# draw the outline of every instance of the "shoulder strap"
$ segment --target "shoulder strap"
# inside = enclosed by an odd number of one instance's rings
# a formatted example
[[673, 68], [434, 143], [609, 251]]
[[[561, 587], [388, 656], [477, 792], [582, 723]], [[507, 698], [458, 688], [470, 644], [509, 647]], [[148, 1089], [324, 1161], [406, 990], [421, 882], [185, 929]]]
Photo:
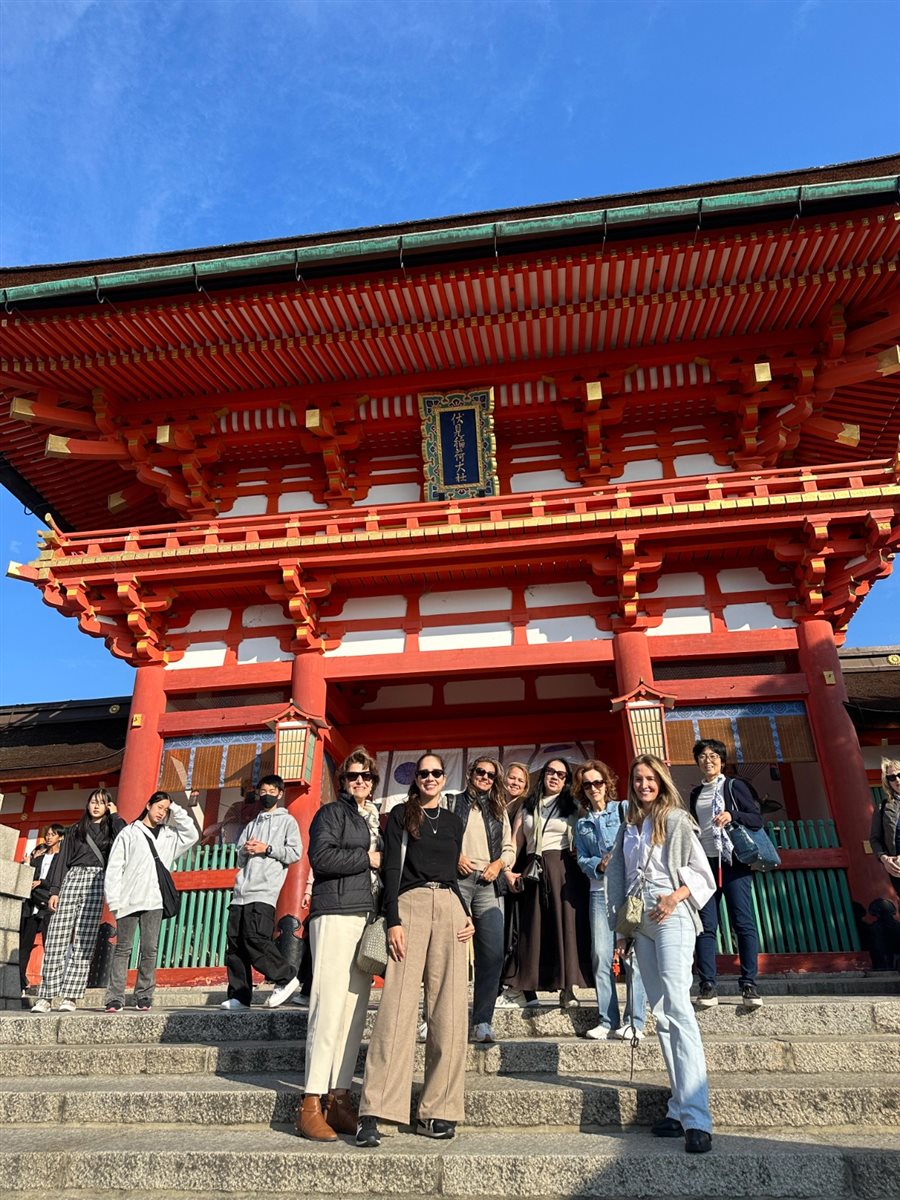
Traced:
[[[144, 834], [144, 836], [150, 850], [152, 857], [156, 860], [157, 864], [162, 865], [155, 847], [155, 839], [151, 836]], [[137, 825], [141, 823], [139, 820], [133, 823]]]
[[91, 836], [89, 831], [85, 831], [85, 837], [86, 843], [90, 848], [101, 866], [105, 868], [107, 864], [103, 855], [96, 843]]

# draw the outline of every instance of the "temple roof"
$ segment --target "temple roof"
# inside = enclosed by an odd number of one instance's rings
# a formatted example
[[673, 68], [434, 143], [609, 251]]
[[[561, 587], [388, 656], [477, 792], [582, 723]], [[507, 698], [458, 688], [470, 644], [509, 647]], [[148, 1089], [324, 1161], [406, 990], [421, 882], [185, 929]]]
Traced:
[[67, 779], [108, 777], [119, 770], [123, 755], [130, 701], [130, 697], [116, 697], [107, 699], [12, 705], [0, 708], [0, 781], [5, 783], [39, 779]]

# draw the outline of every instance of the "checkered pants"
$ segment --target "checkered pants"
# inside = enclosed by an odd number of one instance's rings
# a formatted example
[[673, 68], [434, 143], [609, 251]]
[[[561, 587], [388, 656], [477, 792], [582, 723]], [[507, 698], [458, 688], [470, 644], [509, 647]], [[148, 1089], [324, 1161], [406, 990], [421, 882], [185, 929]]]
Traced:
[[39, 997], [50, 1000], [57, 997], [75, 1000], [81, 999], [85, 993], [90, 965], [95, 950], [104, 897], [104, 870], [100, 867], [76, 867], [67, 872], [60, 892], [57, 910], [51, 917], [44, 936], [44, 957]]

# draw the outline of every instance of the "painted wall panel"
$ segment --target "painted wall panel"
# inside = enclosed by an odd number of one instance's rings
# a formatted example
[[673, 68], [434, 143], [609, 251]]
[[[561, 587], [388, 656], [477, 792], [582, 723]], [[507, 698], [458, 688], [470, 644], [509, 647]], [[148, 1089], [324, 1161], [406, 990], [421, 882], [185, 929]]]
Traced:
[[572, 616], [557, 618], [537, 618], [529, 622], [526, 628], [527, 641], [529, 645], [581, 642], [610, 639], [614, 635], [609, 631], [603, 631], [598, 629], [593, 619], [589, 617]]
[[512, 603], [512, 592], [506, 588], [494, 588], [425, 593], [420, 597], [419, 609], [421, 616], [438, 616], [447, 614], [472, 613], [509, 610]]

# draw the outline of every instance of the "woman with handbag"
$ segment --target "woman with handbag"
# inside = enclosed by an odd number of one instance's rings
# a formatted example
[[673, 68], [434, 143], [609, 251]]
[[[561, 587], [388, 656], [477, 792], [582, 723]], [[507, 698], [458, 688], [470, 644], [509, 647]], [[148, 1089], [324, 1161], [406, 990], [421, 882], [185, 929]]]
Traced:
[[700, 740], [693, 746], [693, 757], [701, 772], [702, 782], [690, 792], [690, 810], [700, 828], [700, 840], [717, 884], [715, 893], [704, 906], [700, 914], [702, 930], [697, 940], [696, 955], [700, 985], [696, 1005], [702, 1010], [718, 1004], [716, 977], [716, 943], [720, 897], [724, 896], [730, 922], [737, 936], [740, 966], [739, 986], [744, 1007], [754, 1009], [763, 1005], [757, 986], [759, 942], [752, 904], [752, 871], [733, 854], [728, 832], [730, 825], [739, 824], [750, 830], [761, 830], [763, 821], [759, 805], [745, 781], [724, 775], [728, 752], [722, 742], [710, 738]]
[[711, 1149], [711, 1123], [705, 1058], [697, 1019], [690, 1001], [691, 971], [696, 934], [701, 930], [699, 912], [716, 887], [692, 820], [666, 766], [653, 755], [640, 755], [633, 761], [629, 774], [627, 821], [618, 831], [606, 872], [610, 927], [617, 932], [620, 952], [632, 941], [653, 1016], [672, 1091], [666, 1117], [651, 1128], [655, 1137], [683, 1137], [687, 1153], [704, 1153]]
[[33, 869], [32, 893], [22, 903], [19, 936], [19, 967], [21, 988], [24, 997], [28, 985], [27, 968], [37, 935], [45, 931], [50, 915], [48, 904], [49, 896], [48, 876], [56, 855], [60, 850], [65, 831], [64, 825], [50, 824], [42, 832], [41, 838], [29, 858], [29, 864]]
[[592, 759], [585, 762], [575, 771], [575, 793], [581, 801], [584, 814], [577, 820], [575, 840], [578, 865], [589, 880], [590, 897], [591, 958], [597, 997], [599, 1021], [597, 1026], [588, 1030], [585, 1036], [594, 1040], [618, 1039], [642, 1041], [646, 1020], [646, 997], [638, 967], [634, 960], [622, 962], [624, 971], [630, 973], [628, 999], [623, 1024], [619, 1018], [619, 1008], [614, 968], [615, 936], [609, 926], [607, 908], [606, 870], [618, 830], [625, 818], [625, 803], [617, 800], [617, 776], [604, 762]]
[[53, 998], [62, 997], [59, 1012], [74, 1012], [85, 991], [91, 962], [95, 950], [104, 897], [103, 887], [105, 870], [113, 840], [126, 823], [115, 814], [115, 805], [111, 795], [104, 787], [92, 791], [81, 819], [65, 836], [60, 853], [56, 856], [49, 878], [49, 907], [51, 914], [45, 938], [42, 978], [37, 1000], [30, 1010], [36, 1014], [50, 1012]]
[[378, 909], [381, 887], [382, 844], [378, 810], [371, 799], [381, 777], [375, 760], [360, 746], [345, 759], [335, 776], [336, 800], [319, 808], [310, 828], [309, 863], [314, 877], [307, 928], [313, 963], [305, 1057], [305, 1093], [297, 1120], [297, 1132], [313, 1141], [335, 1141], [338, 1133], [355, 1134], [358, 1122], [349, 1095], [363, 1033], [373, 975], [359, 968], [356, 955], [368, 920]]
[[870, 838], [872, 851], [887, 874], [896, 893], [900, 897], [900, 760], [883, 758], [881, 763], [883, 798], [882, 803], [874, 810]]
[[436, 1139], [454, 1138], [457, 1122], [463, 1119], [464, 1080], [467, 1046], [467, 943], [475, 931], [460, 892], [457, 873], [464, 831], [461, 819], [441, 802], [446, 769], [440, 755], [426, 753], [418, 759], [406, 802], [393, 807], [386, 822], [384, 860], [384, 908], [389, 956], [381, 999], [367, 1055], [356, 1142], [359, 1147], [376, 1147], [392, 1125], [405, 1124], [409, 1118], [420, 988], [424, 983], [424, 1012], [427, 1029], [423, 1088], [419, 1100], [416, 1133]]
[[520, 853], [524, 852], [522, 871], [523, 889], [518, 902], [518, 947], [516, 968], [507, 981], [511, 988], [524, 992], [526, 1012], [538, 1010], [537, 991], [558, 991], [561, 1008], [577, 1007], [574, 989], [587, 987], [591, 979], [589, 897], [587, 882], [577, 863], [574, 846], [578, 805], [572, 793], [573, 773], [568, 761], [552, 757], [544, 765], [516, 819], [513, 838]]

